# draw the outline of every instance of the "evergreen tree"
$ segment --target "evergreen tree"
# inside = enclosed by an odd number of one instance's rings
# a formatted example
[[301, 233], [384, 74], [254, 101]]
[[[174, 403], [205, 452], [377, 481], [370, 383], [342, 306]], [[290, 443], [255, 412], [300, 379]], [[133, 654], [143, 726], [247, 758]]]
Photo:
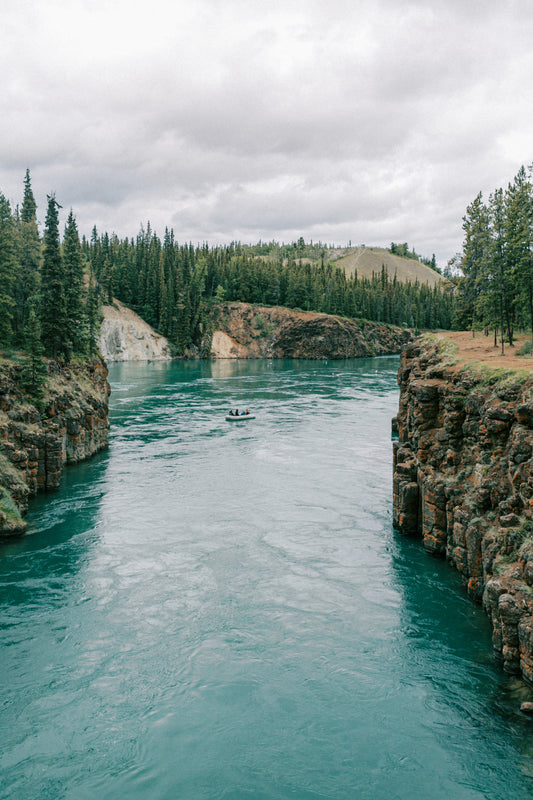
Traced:
[[88, 334], [88, 343], [89, 355], [94, 356], [97, 352], [98, 316], [98, 292], [96, 287], [92, 265], [89, 266], [89, 284], [88, 288], [86, 309]]
[[0, 193], [0, 344], [7, 344], [11, 342], [13, 333], [12, 322], [15, 304], [14, 297], [14, 290], [18, 268], [16, 254], [15, 224], [11, 212], [10, 205], [4, 195]]
[[62, 357], [69, 358], [70, 350], [68, 338], [69, 330], [65, 293], [65, 278], [60, 246], [58, 214], [59, 205], [52, 194], [48, 199], [48, 208], [45, 226], [42, 269], [41, 270], [41, 301], [40, 316], [42, 335], [42, 340], [46, 354], [55, 358]]
[[482, 292], [482, 280], [489, 255], [490, 240], [488, 211], [482, 200], [481, 191], [472, 203], [467, 207], [466, 214], [463, 219], [463, 229], [465, 233], [463, 252], [462, 267], [465, 279], [460, 286], [463, 316], [462, 323], [464, 327], [471, 327], [473, 334], [479, 322], [478, 317], [480, 292]]
[[27, 354], [22, 373], [22, 386], [33, 395], [37, 397], [41, 395], [43, 386], [45, 382], [47, 373], [47, 368], [43, 358], [44, 349], [41, 340], [41, 333], [39, 321], [34, 305], [30, 305], [27, 324], [25, 331], [25, 349]]
[[[503, 192], [501, 188], [490, 195], [489, 201], [491, 232], [492, 245], [491, 254], [491, 262], [492, 294], [494, 298], [495, 314], [497, 321], [497, 326], [500, 330], [500, 339], [502, 355], [504, 354], [504, 332], [506, 319], [510, 322], [510, 311], [508, 299], [513, 294], [512, 283], [506, 266], [504, 228], [505, 206]], [[495, 347], [497, 344], [497, 337], [495, 333]]]
[[86, 315], [84, 300], [85, 292], [81, 246], [76, 222], [71, 208], [64, 234], [63, 249], [63, 265], [65, 292], [66, 314], [66, 340], [70, 348], [75, 352], [81, 353], [85, 351], [87, 342]]
[[[533, 224], [532, 193], [532, 187], [522, 166], [506, 193], [506, 213], [504, 223], [506, 242], [506, 248], [507, 268], [512, 274], [515, 293], [523, 303], [529, 320], [529, 326], [533, 334], [533, 239], [532, 228]], [[512, 344], [512, 329], [509, 334], [510, 344]]]
[[41, 251], [41, 246], [36, 217], [36, 205], [31, 186], [30, 173], [27, 169], [24, 181], [24, 196], [20, 216], [17, 222], [17, 255], [19, 267], [15, 289], [15, 305], [14, 324], [15, 340], [20, 343], [24, 343], [24, 331], [28, 312], [32, 298], [38, 290], [38, 281]]
[[23, 202], [21, 210], [21, 218], [22, 222], [36, 222], [36, 204], [31, 186], [30, 172], [28, 168], [25, 173], [24, 186], [24, 191]]

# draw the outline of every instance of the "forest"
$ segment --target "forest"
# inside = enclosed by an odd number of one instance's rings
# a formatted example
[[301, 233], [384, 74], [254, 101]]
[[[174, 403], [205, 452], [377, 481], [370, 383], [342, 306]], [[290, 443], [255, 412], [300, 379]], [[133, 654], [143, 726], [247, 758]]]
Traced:
[[[166, 229], [162, 240], [148, 224], [132, 239], [93, 230], [90, 237], [80, 236], [72, 209], [68, 215], [62, 238], [59, 229], [59, 201], [50, 194], [42, 239], [37, 224], [37, 210], [28, 169], [25, 174], [22, 204], [13, 210], [5, 197], [0, 193], [0, 346], [22, 350], [27, 354], [23, 373], [29, 386], [37, 385], [43, 370], [42, 356], [68, 360], [96, 352], [100, 305], [118, 298], [169, 339], [175, 355], [208, 355], [215, 310], [225, 300], [314, 311], [420, 329], [468, 328], [494, 332], [495, 341], [513, 343], [516, 329], [533, 329], [533, 198], [531, 171], [522, 167], [507, 189], [496, 189], [485, 204], [481, 192], [467, 208], [463, 221], [464, 239], [463, 252], [451, 260], [443, 286], [404, 282], [390, 277], [384, 268], [370, 278], [347, 273], [326, 259], [327, 247], [321, 243], [306, 243], [303, 238], [291, 244], [266, 243], [211, 246], [177, 242], [173, 230]], [[390, 252], [417, 259], [436, 269], [435, 259], [422, 259], [405, 244], [391, 243]]]
[[72, 209], [61, 237], [59, 227], [59, 203], [53, 194], [49, 196], [43, 236], [38, 231], [36, 207], [29, 169], [25, 173], [22, 204], [13, 210], [4, 195], [0, 193], [0, 346], [27, 352], [26, 378], [30, 386], [38, 384], [43, 355], [66, 360], [96, 352], [99, 306], [118, 298], [169, 339], [176, 355], [208, 355], [209, 335], [213, 325], [213, 311], [222, 301], [237, 301], [306, 310], [389, 323], [418, 329], [451, 327], [454, 317], [454, 296], [450, 290], [391, 279], [384, 268], [370, 279], [356, 275], [348, 277], [343, 269], [327, 262], [323, 243], [306, 244], [302, 238], [286, 246], [274, 242], [246, 245], [236, 242], [225, 246], [194, 245], [177, 241], [173, 230], [166, 230], [161, 240], [148, 223], [134, 238], [120, 239], [116, 234], [100, 233], [94, 228], [90, 237], [80, 236]]
[[533, 338], [533, 199], [532, 166], [526, 169], [523, 165], [507, 187], [493, 190], [485, 203], [481, 191], [468, 206], [463, 221], [464, 240], [463, 251], [451, 262], [461, 270], [456, 301], [456, 327], [465, 329], [493, 331], [495, 347], [499, 342], [503, 352], [506, 343], [513, 345], [516, 330], [530, 330]]
[[90, 241], [82, 243], [82, 251], [94, 272], [100, 291], [108, 301], [116, 297], [135, 310], [144, 319], [172, 342], [179, 354], [199, 345], [211, 320], [210, 309], [215, 302], [238, 301], [271, 306], [280, 306], [420, 328], [450, 327], [453, 315], [453, 297], [450, 292], [420, 284], [402, 283], [383, 269], [371, 279], [346, 276], [345, 270], [319, 258], [315, 263], [309, 260], [309, 247], [302, 242], [287, 255], [273, 246], [268, 253], [264, 245], [246, 246], [238, 243], [210, 248], [206, 245], [196, 247], [176, 242], [172, 231], [166, 231], [162, 241], [148, 226], [134, 241], [104, 234], [100, 236], [94, 230]]

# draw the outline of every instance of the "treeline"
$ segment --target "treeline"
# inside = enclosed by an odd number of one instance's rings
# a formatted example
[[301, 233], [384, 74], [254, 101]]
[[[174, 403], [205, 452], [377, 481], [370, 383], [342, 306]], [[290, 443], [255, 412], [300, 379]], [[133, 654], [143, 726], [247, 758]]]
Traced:
[[44, 235], [41, 241], [37, 224], [36, 205], [31, 186], [30, 174], [27, 169], [24, 184], [23, 204], [13, 211], [4, 195], [0, 193], [0, 345], [24, 350], [27, 354], [23, 372], [23, 380], [29, 388], [36, 390], [41, 383], [45, 369], [42, 359], [43, 355], [68, 361], [76, 354], [85, 355], [96, 352], [97, 314], [97, 291], [94, 283], [86, 287], [81, 245], [76, 222], [72, 210], [68, 216], [62, 243], [60, 239], [58, 210], [60, 206], [53, 195], [49, 196]]
[[432, 254], [431, 260], [430, 258], [420, 256], [414, 249], [409, 251], [408, 243], [399, 243], [391, 242], [389, 250], [391, 253], [405, 258], [417, 261], [429, 267], [435, 271], [440, 273], [441, 272], [438, 266], [437, 266], [435, 254]]
[[82, 252], [92, 265], [97, 282], [109, 303], [114, 296], [134, 309], [144, 319], [170, 340], [179, 354], [192, 347], [209, 347], [209, 329], [212, 324], [211, 305], [217, 301], [236, 301], [314, 311], [417, 328], [450, 328], [453, 316], [453, 296], [449, 291], [419, 283], [404, 283], [388, 276], [385, 268], [371, 278], [347, 277], [344, 270], [322, 260], [316, 263], [304, 262], [293, 255], [304, 251], [304, 241], [297, 242], [292, 257], [273, 257], [271, 245], [244, 246], [238, 243], [210, 248], [207, 244], [195, 247], [175, 241], [173, 231], [166, 230], [162, 241], [149, 226], [134, 239], [122, 239], [93, 231], [90, 241], [82, 241]]
[[463, 274], [458, 284], [457, 313], [457, 326], [474, 330], [493, 330], [495, 346], [499, 335], [503, 353], [504, 340], [512, 346], [516, 329], [530, 329], [533, 337], [533, 199], [532, 166], [527, 171], [523, 165], [506, 189], [496, 189], [484, 203], [481, 191], [467, 208], [463, 221], [464, 238], [463, 251], [458, 262]]
[[0, 194], [0, 346], [26, 349], [36, 385], [43, 355], [68, 361], [74, 356], [95, 353], [99, 304], [118, 298], [169, 339], [177, 354], [208, 355], [213, 324], [213, 306], [222, 301], [236, 301], [301, 309], [416, 328], [450, 328], [454, 316], [453, 294], [436, 286], [401, 282], [388, 276], [385, 268], [370, 278], [346, 275], [344, 270], [327, 261], [323, 243], [306, 244], [302, 238], [290, 245], [260, 243], [256, 245], [196, 246], [176, 241], [172, 230], [167, 230], [161, 240], [148, 223], [135, 238], [121, 238], [94, 230], [90, 238], [79, 235], [75, 218], [71, 210], [61, 239], [59, 228], [59, 203], [53, 195], [49, 196], [44, 234], [40, 239], [29, 171], [25, 172], [23, 205], [12, 210], [4, 196]]

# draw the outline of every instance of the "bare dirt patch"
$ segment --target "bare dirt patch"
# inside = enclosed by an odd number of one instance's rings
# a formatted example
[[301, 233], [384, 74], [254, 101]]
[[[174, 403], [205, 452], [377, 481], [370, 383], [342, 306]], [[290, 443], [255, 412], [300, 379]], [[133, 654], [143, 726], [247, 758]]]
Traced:
[[474, 338], [471, 331], [447, 331], [436, 334], [439, 338], [452, 340], [458, 349], [454, 356], [461, 362], [479, 362], [495, 368], [502, 368], [526, 370], [533, 370], [533, 356], [516, 356], [517, 352], [530, 337], [527, 333], [516, 337], [515, 346], [509, 347], [506, 343], [504, 356], [501, 352], [501, 344], [494, 348], [494, 340], [493, 335], [487, 336], [480, 332], [476, 332]]

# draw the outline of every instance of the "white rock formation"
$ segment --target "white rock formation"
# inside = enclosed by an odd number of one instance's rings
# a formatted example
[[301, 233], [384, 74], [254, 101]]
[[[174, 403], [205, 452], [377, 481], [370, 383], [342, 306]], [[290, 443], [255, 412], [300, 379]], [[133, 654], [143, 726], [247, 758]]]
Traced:
[[133, 361], [171, 360], [171, 356], [169, 344], [166, 338], [158, 334], [143, 320], [137, 314], [115, 299], [112, 305], [104, 305], [101, 310], [103, 317], [98, 345], [101, 354], [106, 362]]

